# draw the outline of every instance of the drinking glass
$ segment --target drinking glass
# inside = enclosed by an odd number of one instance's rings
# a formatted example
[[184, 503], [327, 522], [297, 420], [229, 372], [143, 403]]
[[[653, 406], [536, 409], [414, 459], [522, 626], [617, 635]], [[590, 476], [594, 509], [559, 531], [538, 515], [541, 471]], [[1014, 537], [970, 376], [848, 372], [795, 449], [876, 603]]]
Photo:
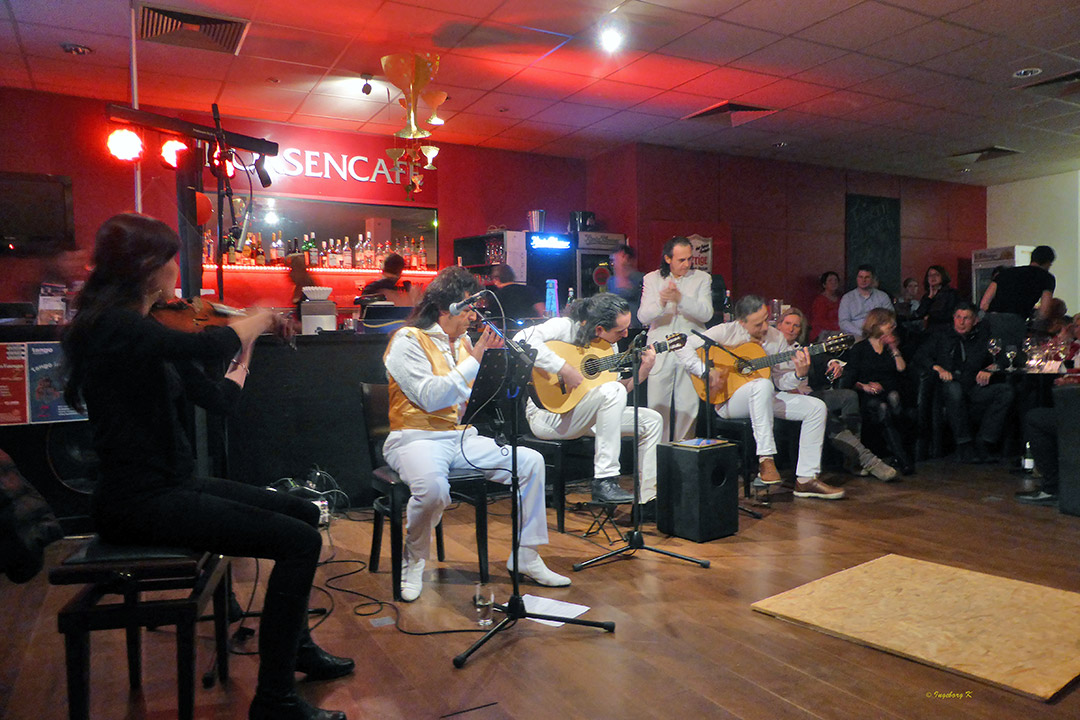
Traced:
[[1009, 345], [1006, 349], [1006, 356], [1008, 361], [1008, 365], [1006, 370], [1011, 372], [1015, 369], [1013, 365], [1016, 357], [1018, 353], [1018, 348], [1014, 345]]
[[994, 365], [998, 367], [998, 356], [1001, 352], [1002, 348], [999, 340], [995, 338], [991, 338], [988, 342], [988, 351], [992, 356]]
[[477, 613], [477, 621], [479, 626], [483, 627], [487, 627], [491, 626], [493, 622], [492, 615], [494, 603], [494, 587], [486, 583], [476, 582], [474, 592], [473, 603]]

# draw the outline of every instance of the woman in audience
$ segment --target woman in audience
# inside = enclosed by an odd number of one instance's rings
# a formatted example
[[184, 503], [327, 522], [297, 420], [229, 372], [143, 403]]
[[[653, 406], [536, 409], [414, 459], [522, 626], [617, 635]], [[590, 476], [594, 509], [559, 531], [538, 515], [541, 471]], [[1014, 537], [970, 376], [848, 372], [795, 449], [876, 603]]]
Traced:
[[895, 458], [896, 464], [904, 475], [914, 473], [914, 467], [904, 446], [901, 434], [897, 426], [901, 418], [903, 409], [900, 397], [901, 374], [907, 369], [895, 334], [896, 326], [895, 314], [889, 309], [875, 308], [868, 313], [863, 326], [864, 340], [855, 344], [849, 352], [841, 382], [844, 387], [855, 389], [859, 395], [864, 424], [880, 428], [889, 451]]
[[956, 305], [959, 300], [959, 296], [956, 290], [950, 287], [951, 278], [943, 266], [934, 264], [927, 269], [924, 279], [924, 294], [911, 318], [922, 321], [923, 331], [932, 332], [943, 327], [951, 327], [953, 314]]
[[835, 271], [827, 271], [820, 276], [819, 281], [823, 291], [812, 302], [810, 313], [810, 327], [814, 337], [820, 339], [826, 334], [840, 332], [838, 314], [841, 295], [840, 290], [840, 277]]

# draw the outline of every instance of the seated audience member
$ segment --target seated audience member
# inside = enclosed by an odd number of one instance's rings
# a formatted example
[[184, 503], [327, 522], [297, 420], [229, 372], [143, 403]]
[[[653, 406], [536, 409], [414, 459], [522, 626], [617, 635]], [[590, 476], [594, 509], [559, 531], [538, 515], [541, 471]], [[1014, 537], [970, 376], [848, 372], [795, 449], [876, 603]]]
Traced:
[[497, 264], [492, 271], [492, 279], [495, 287], [492, 291], [499, 300], [499, 304], [490, 303], [492, 311], [497, 313], [500, 306], [506, 319], [513, 320], [524, 318], [543, 317], [545, 313], [545, 306], [544, 299], [538, 291], [522, 283], [517, 282], [513, 269], [508, 264]]
[[[828, 413], [826, 424], [826, 439], [844, 456], [846, 469], [853, 474], [870, 475], [884, 481], [896, 480], [899, 473], [863, 445], [860, 439], [861, 421], [859, 402], [856, 391], [832, 386], [843, 374], [845, 363], [835, 356], [819, 354], [812, 356], [809, 377], [793, 391], [821, 399], [825, 403]], [[797, 348], [807, 325], [804, 314], [797, 308], [790, 308], [781, 317], [776, 327], [784, 336], [790, 348]], [[789, 362], [779, 367], [786, 368]]]
[[[1036, 468], [1041, 476], [1040, 488], [1017, 492], [1015, 496], [1017, 501], [1025, 504], [1048, 505], [1056, 504], [1058, 499], [1059, 475], [1059, 466], [1057, 428], [1057, 409], [1053, 407], [1032, 408], [1024, 417], [1024, 439], [1029, 444]], [[1080, 383], [1080, 376], [1070, 375], [1055, 379], [1055, 385], [1070, 385]]]
[[844, 333], [852, 335], [861, 340], [864, 319], [873, 308], [882, 308], [891, 310], [893, 305], [890, 296], [882, 290], [876, 288], [877, 279], [874, 267], [868, 264], [864, 264], [859, 266], [856, 278], [856, 287], [841, 297], [838, 315], [840, 328]]
[[898, 322], [905, 322], [911, 319], [917, 311], [919, 307], [921, 294], [918, 281], [912, 277], [908, 277], [903, 282], [901, 295], [894, 304], [894, 310], [896, 313]]
[[976, 324], [975, 308], [969, 303], [961, 300], [954, 310], [952, 327], [938, 332], [925, 340], [916, 356], [916, 366], [922, 371], [934, 371], [940, 379], [949, 423], [957, 445], [957, 457], [961, 462], [972, 463], [990, 462], [987, 452], [989, 446], [999, 441], [1002, 436], [1006, 415], [1013, 401], [1014, 393], [1011, 387], [1003, 382], [991, 383], [993, 359], [988, 350], [988, 335], [982, 324]]
[[[760, 479], [766, 484], [777, 484], [782, 481], [775, 464], [776, 445], [773, 431], [774, 417], [801, 421], [795, 497], [834, 500], [844, 497], [844, 490], [827, 484], [819, 478], [822, 446], [828, 412], [822, 400], [793, 392], [806, 378], [810, 368], [810, 354], [804, 349], [797, 352], [789, 368], [775, 367], [771, 379], [755, 378], [743, 383], [724, 401], [715, 406], [715, 412], [722, 418], [750, 418], [759, 458]], [[749, 343], [757, 343], [768, 355], [786, 351], [789, 344], [780, 331], [768, 325], [768, 307], [761, 296], [749, 295], [740, 299], [734, 306], [735, 321], [712, 326], [704, 334], [718, 344], [734, 348]], [[704, 364], [696, 351], [704, 343], [694, 335], [676, 354], [683, 367], [692, 374], [699, 376], [704, 372]], [[710, 370], [709, 396], [726, 385], [731, 366], [723, 365]]]
[[960, 298], [956, 290], [950, 287], [951, 278], [942, 265], [931, 265], [927, 270], [924, 277], [924, 293], [913, 316], [917, 320], [921, 320], [924, 331], [933, 332], [940, 328], [946, 328], [951, 324], [953, 311]]
[[835, 271], [827, 271], [820, 276], [819, 281], [823, 291], [814, 298], [810, 311], [810, 322], [807, 331], [812, 333], [813, 337], [820, 338], [830, 333], [840, 332], [838, 315], [840, 300], [840, 277]]
[[904, 474], [913, 473], [914, 467], [904, 446], [901, 434], [897, 426], [901, 418], [903, 409], [900, 397], [900, 374], [906, 370], [906, 363], [899, 349], [898, 341], [894, 333], [896, 329], [895, 314], [890, 310], [875, 307], [866, 317], [863, 328], [865, 339], [855, 344], [847, 356], [848, 362], [842, 381], [843, 386], [858, 391], [863, 420], [881, 428], [887, 446]]

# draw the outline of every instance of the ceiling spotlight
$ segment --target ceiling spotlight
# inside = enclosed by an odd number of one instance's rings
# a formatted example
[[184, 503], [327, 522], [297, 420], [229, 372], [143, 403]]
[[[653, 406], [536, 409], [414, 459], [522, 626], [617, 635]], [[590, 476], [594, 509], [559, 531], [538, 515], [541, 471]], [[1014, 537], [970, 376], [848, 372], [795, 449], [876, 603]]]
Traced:
[[1037, 67], [1032, 67], [1028, 68], [1025, 68], [1018, 70], [1013, 73], [1013, 77], [1019, 79], [1034, 77], [1042, 73], [1042, 69]]
[[80, 56], [91, 54], [93, 51], [91, 47], [75, 43], [66, 42], [59, 45], [65, 53]]
[[780, 142], [773, 143], [773, 147], [778, 149], [782, 149], [788, 147], [788, 143], [785, 141], [778, 141]]
[[373, 79], [373, 75], [369, 74], [362, 74], [361, 77], [365, 81], [361, 91], [365, 95], [370, 95], [373, 87], [370, 81]]
[[611, 27], [607, 27], [602, 30], [600, 34], [600, 44], [603, 50], [609, 53], [613, 53], [619, 49], [623, 42], [623, 35], [617, 28]]

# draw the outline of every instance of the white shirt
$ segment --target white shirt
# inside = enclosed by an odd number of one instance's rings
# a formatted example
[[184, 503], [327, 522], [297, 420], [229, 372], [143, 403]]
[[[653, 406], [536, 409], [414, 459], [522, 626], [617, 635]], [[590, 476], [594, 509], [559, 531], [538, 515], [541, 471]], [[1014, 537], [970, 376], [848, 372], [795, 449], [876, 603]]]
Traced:
[[537, 350], [535, 367], [554, 375], [560, 371], [565, 363], [564, 359], [546, 346], [546, 341], [555, 340], [572, 343], [577, 324], [571, 318], [563, 317], [551, 319], [518, 332], [513, 338], [518, 343], [527, 343]]
[[[738, 321], [715, 325], [704, 332], [706, 336], [723, 346], [734, 347], [754, 340]], [[687, 370], [694, 375], [700, 377], [704, 369], [704, 364], [696, 351], [705, 343], [696, 336], [690, 336], [685, 346], [676, 351], [676, 355]], [[793, 363], [788, 362], [772, 367], [771, 378], [775, 387], [781, 391], [795, 392], [801, 381], [797, 379]], [[762, 346], [768, 355], [784, 352], [791, 348], [781, 332], [775, 328], [770, 326], [767, 330]]]
[[[638, 312], [638, 318], [641, 324], [651, 326], [647, 337], [650, 342], [660, 340], [669, 333], [680, 332], [688, 334], [691, 329], [704, 330], [704, 325], [713, 315], [711, 284], [711, 275], [702, 271], [690, 269], [679, 279], [670, 274], [662, 278], [659, 269], [644, 275], [641, 303]], [[673, 281], [682, 296], [678, 303], [672, 302], [662, 303], [659, 293]]]
[[463, 401], [468, 399], [471, 389], [469, 385], [475, 378], [479, 369], [479, 362], [470, 354], [458, 364], [456, 357], [464, 336], [458, 338], [451, 347], [450, 338], [437, 323], [428, 328], [419, 330], [428, 335], [446, 359], [451, 371], [446, 375], [434, 375], [431, 362], [416, 338], [403, 330], [396, 331], [391, 339], [385, 361], [387, 373], [396, 381], [404, 394], [411, 402], [426, 412], [433, 412], [461, 403], [460, 413], [466, 408]]

